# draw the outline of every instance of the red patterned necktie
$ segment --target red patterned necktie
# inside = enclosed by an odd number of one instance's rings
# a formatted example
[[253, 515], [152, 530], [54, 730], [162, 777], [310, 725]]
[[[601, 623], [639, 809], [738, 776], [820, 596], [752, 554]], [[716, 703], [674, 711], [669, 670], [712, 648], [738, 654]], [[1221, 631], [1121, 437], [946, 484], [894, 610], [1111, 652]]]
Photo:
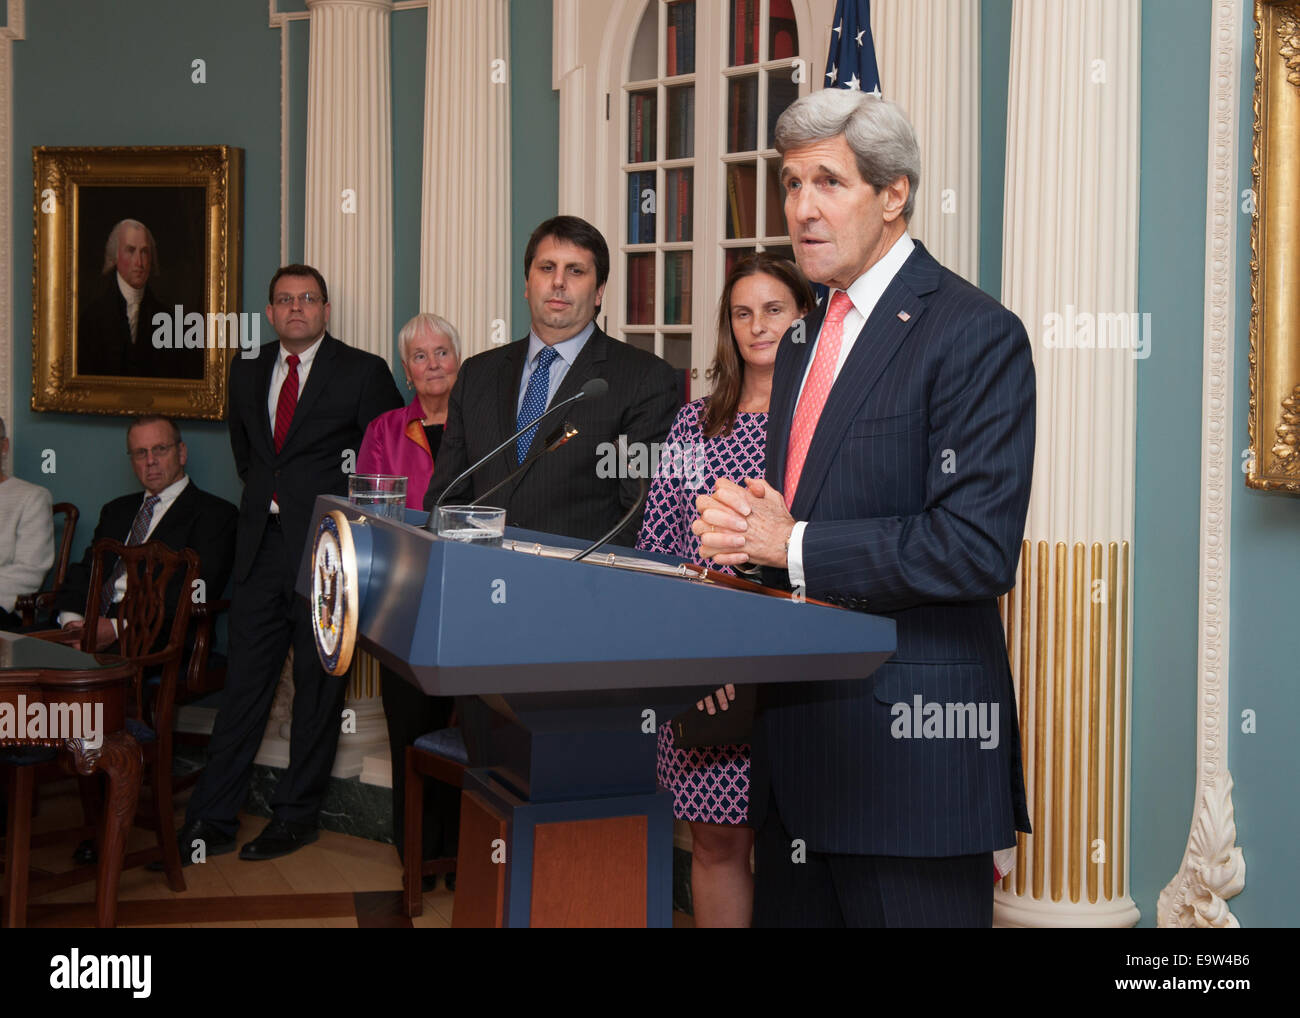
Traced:
[[787, 508], [792, 507], [797, 487], [816, 426], [832, 386], [842, 344], [844, 319], [853, 304], [844, 291], [837, 291], [832, 300], [820, 333], [812, 365], [795, 411], [788, 443], [784, 491]]
[[279, 392], [276, 413], [274, 437], [274, 447], [277, 454], [281, 451], [289, 431], [299, 395], [299, 380], [297, 368], [300, 360], [296, 354], [290, 354], [287, 358], [288, 371]]

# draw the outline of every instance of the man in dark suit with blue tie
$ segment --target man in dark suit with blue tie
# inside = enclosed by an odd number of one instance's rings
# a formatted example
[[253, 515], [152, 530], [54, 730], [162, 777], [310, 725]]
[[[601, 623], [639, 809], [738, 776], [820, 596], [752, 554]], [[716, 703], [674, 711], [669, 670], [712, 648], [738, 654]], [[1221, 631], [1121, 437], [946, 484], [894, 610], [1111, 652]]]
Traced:
[[702, 552], [720, 563], [762, 568], [766, 581], [897, 621], [897, 654], [871, 677], [857, 681], [763, 686], [753, 736], [751, 820], [756, 829], [755, 926], [991, 926], [995, 851], [1011, 846], [1028, 824], [1014, 693], [996, 598], [1014, 584], [1028, 504], [1034, 440], [1035, 386], [1029, 339], [1015, 314], [941, 265], [906, 233], [921, 169], [915, 136], [902, 110], [875, 95], [826, 89], [799, 100], [782, 115], [776, 130], [788, 224], [799, 266], [829, 290], [825, 303], [793, 330], [778, 354], [770, 409], [765, 479], [720, 486], [699, 500]]

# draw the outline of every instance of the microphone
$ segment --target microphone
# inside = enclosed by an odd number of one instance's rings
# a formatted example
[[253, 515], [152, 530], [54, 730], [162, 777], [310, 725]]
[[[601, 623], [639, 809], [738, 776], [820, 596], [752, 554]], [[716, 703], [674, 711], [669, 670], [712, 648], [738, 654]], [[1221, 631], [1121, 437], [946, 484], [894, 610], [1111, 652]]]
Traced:
[[478, 461], [466, 469], [449, 484], [432, 508], [425, 528], [436, 532], [437, 526], [436, 522], [438, 510], [444, 505], [449, 493], [499, 453], [540, 422], [558, 411], [583, 399], [593, 399], [603, 397], [608, 392], [608, 382], [602, 378], [592, 378], [586, 382], [576, 394], [548, 408], [533, 420], [503, 441]]
[[[573, 556], [571, 561], [580, 561], [610, 541], [631, 519], [643, 505], [648, 495], [649, 483], [649, 476], [642, 476], [639, 480], [639, 492], [635, 501], [618, 522], [606, 533], [590, 546]], [[620, 436], [620, 444], [624, 457], [626, 457], [625, 436]]]
[[476, 500], [480, 502], [486, 499], [521, 474], [543, 456], [565, 444], [578, 435], [579, 429], [570, 422], [566, 420], [545, 439], [544, 447], [534, 454], [530, 456], [503, 480], [478, 496]]

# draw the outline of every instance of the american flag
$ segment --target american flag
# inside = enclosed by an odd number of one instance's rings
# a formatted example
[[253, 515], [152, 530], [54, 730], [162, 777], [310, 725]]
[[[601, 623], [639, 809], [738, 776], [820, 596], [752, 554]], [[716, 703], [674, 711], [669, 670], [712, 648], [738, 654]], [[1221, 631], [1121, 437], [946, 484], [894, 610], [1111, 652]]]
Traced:
[[[821, 84], [827, 88], [840, 87], [881, 94], [879, 76], [870, 22], [870, 0], [837, 0], [825, 73]], [[817, 306], [824, 305], [829, 289], [822, 283], [814, 283], [813, 290]]]
[[841, 87], [880, 94], [880, 81], [870, 24], [870, 0], [837, 0], [823, 87]]

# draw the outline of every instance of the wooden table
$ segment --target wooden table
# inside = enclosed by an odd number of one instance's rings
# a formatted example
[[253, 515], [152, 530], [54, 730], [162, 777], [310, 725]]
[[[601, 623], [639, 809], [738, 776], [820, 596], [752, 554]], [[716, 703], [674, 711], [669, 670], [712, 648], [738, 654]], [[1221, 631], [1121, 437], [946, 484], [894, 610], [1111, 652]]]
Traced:
[[[63, 644], [0, 632], [0, 712], [12, 704], [14, 720], [21, 705], [43, 704], [47, 715], [52, 705], [102, 705], [101, 745], [94, 747], [87, 738], [17, 737], [0, 726], [0, 747], [43, 746], [67, 750], [78, 773], [87, 776], [101, 770], [108, 778], [108, 797], [103, 815], [96, 892], [96, 926], [114, 927], [118, 889], [128, 833], [133, 822], [140, 789], [143, 761], [140, 746], [125, 729], [128, 682], [136, 668], [131, 662], [111, 654], [87, 654]], [[27, 874], [29, 863], [30, 819], [34, 766], [11, 766], [9, 782], [4, 890], [4, 925], [11, 927], [25, 923]], [[31, 733], [26, 725], [17, 734]], [[47, 736], [58, 734], [47, 728]]]

